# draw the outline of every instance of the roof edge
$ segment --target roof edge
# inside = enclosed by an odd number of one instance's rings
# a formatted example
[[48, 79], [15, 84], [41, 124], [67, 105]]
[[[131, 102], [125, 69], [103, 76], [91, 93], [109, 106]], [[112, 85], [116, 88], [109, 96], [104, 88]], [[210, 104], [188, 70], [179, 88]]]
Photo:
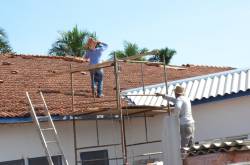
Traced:
[[237, 98], [237, 97], [250, 96], [250, 89], [249, 89], [245, 91], [239, 91], [238, 93], [234, 93], [222, 95], [218, 95], [215, 97], [206, 98], [200, 99], [201, 100], [196, 99], [192, 101], [191, 100], [192, 105], [196, 105], [208, 103], [219, 101], [230, 99]]
[[40, 55], [24, 54], [1, 54], [4, 56], [15, 58], [15, 57], [30, 58], [40, 58], [55, 59], [60, 59], [62, 60], [76, 62], [83, 63], [87, 62], [81, 57], [77, 57], [66, 55], [68, 56], [56, 56], [44, 55]]

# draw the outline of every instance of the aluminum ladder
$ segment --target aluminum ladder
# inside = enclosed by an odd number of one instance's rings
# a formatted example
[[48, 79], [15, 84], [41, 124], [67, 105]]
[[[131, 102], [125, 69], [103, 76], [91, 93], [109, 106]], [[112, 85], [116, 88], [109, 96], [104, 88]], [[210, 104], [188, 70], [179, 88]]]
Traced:
[[[32, 117], [33, 121], [33, 122], [36, 126], [36, 128], [40, 136], [41, 141], [44, 148], [49, 165], [54, 165], [53, 161], [52, 160], [52, 155], [49, 149], [48, 145], [53, 143], [56, 144], [58, 150], [60, 155], [62, 158], [64, 165], [69, 165], [69, 164], [62, 149], [60, 140], [58, 136], [58, 134], [52, 119], [50, 114], [48, 110], [48, 108], [43, 95], [41, 91], [40, 94], [43, 103], [42, 105], [44, 108], [45, 116], [37, 116], [35, 108], [33, 104], [32, 103], [30, 96], [28, 92], [26, 92], [26, 96], [27, 96], [31, 108], [30, 109], [30, 113]], [[46, 134], [48, 135], [49, 132], [54, 137], [54, 141], [47, 141], [46, 138]], [[41, 120], [48, 123], [49, 127], [47, 128], [42, 128], [40, 123], [41, 121]], [[45, 133], [46, 131], [47, 133]]]

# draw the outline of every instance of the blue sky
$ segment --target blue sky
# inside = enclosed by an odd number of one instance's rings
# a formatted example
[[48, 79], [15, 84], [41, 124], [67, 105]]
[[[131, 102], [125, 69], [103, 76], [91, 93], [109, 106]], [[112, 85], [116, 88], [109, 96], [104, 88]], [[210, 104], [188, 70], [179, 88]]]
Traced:
[[15, 52], [23, 54], [34, 54], [43, 55], [47, 54], [52, 44], [59, 36], [58, 32], [70, 30], [76, 25], [81, 29], [96, 32], [99, 39], [109, 44], [109, 48], [106, 54], [113, 50], [122, 49], [124, 40], [136, 43], [142, 48], [146, 47], [150, 49], [168, 47], [176, 50], [177, 54], [172, 59], [171, 64], [193, 64], [240, 67], [248, 67], [250, 63], [250, 4], [250, 0], [162, 0], [90, 0], [1, 0], [0, 13], [0, 27], [6, 30], [8, 35], [9, 41]]

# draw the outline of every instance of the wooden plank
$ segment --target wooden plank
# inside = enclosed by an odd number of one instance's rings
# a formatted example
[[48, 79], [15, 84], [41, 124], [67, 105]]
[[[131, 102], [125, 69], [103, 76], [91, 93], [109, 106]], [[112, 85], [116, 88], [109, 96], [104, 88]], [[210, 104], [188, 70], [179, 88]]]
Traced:
[[[167, 107], [162, 107], [146, 106], [142, 107], [130, 106], [128, 107], [124, 107], [122, 108], [123, 112], [123, 115], [128, 116], [126, 115], [130, 116], [137, 115], [137, 114], [150, 113], [151, 116], [153, 114], [164, 113], [168, 111]], [[120, 112], [116, 110], [118, 109], [116, 108], [108, 108], [110, 109], [104, 108], [89, 108], [85, 111], [81, 111], [83, 110], [76, 111], [70, 114], [73, 115], [77, 116], [92, 115], [110, 115], [108, 114], [116, 115], [120, 115]]]
[[[108, 61], [98, 64], [94, 65], [84, 66], [82, 68], [74, 69], [67, 71], [60, 72], [48, 75], [48, 77], [50, 77], [63, 74], [70, 73], [75, 73], [79, 72], [92, 70], [97, 69], [108, 67], [110, 67], [114, 65], [114, 61]], [[140, 54], [136, 55], [123, 58], [119, 59], [123, 61], [129, 60], [133, 60], [144, 56], [151, 55], [157, 55], [158, 51], [150, 51], [152, 52], [143, 53], [145, 54]]]
[[155, 94], [122, 94], [122, 96], [158, 96]]
[[137, 63], [150, 64], [156, 64], [161, 65], [164, 63], [160, 62], [156, 62], [144, 61], [130, 60], [117, 60], [120, 62], [124, 62], [133, 63]]
[[138, 54], [133, 56], [125, 57], [118, 60], [121, 60], [125, 61], [128, 60], [134, 60], [139, 58], [142, 57], [149, 55], [158, 55], [158, 50], [155, 50], [141, 54]]

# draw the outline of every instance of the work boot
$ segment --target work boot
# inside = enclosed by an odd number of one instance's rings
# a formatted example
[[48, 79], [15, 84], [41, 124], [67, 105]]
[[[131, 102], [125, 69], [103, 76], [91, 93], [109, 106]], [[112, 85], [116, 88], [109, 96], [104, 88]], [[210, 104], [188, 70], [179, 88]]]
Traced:
[[103, 96], [105, 95], [101, 94], [96, 97], [100, 98], [105, 97]]

